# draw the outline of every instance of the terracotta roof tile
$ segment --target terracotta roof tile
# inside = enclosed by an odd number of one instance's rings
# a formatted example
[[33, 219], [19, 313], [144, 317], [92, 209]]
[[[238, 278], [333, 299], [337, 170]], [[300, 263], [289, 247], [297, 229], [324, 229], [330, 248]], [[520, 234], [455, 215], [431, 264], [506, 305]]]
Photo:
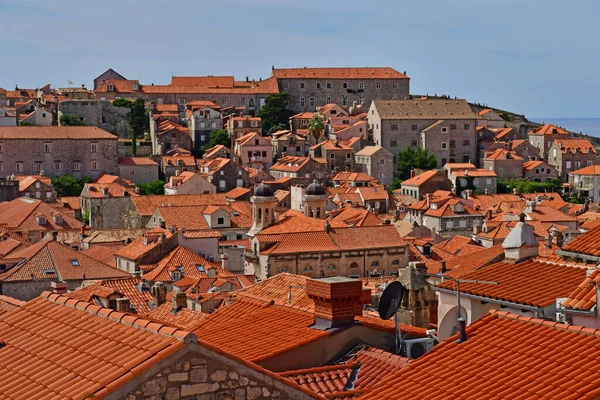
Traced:
[[148, 314], [148, 318], [183, 330], [189, 330], [196, 327], [201, 319], [209, 315], [198, 311], [194, 311], [187, 308], [174, 309], [172, 302], [165, 302], [153, 310]]
[[142, 289], [141, 278], [131, 278], [102, 280], [68, 293], [67, 296], [74, 299], [91, 302], [94, 296], [118, 293], [130, 300], [130, 304], [137, 315], [147, 316], [151, 311], [150, 305], [154, 300], [150, 292]]
[[576, 139], [572, 138], [566, 139], [561, 138], [555, 140], [555, 145], [559, 147], [561, 153], [573, 152], [578, 151], [583, 154], [596, 153], [595, 149], [591, 142], [587, 139]]
[[593, 256], [600, 257], [600, 226], [591, 229], [573, 240], [564, 246], [563, 245], [563, 250], [565, 251]]
[[[600, 377], [600, 369], [588, 360], [598, 357], [600, 339], [597, 335], [542, 324], [542, 320], [524, 319], [520, 316], [501, 312], [496, 312], [487, 315], [467, 328], [468, 341], [459, 344], [455, 342], [457, 336], [449, 337], [429, 353], [371, 387], [359, 398], [367, 400], [389, 400], [401, 398], [425, 398], [433, 400], [459, 397], [464, 399], [529, 398], [594, 399], [600, 391], [596, 382]], [[461, 368], [462, 374], [451, 373], [457, 368]]]
[[186, 206], [209, 205], [226, 205], [227, 203], [224, 193], [218, 194], [183, 195], [172, 196], [170, 195], [158, 195], [138, 196], [131, 199], [139, 214], [143, 216], [151, 216], [157, 207], [164, 206]]
[[401, 79], [408, 79], [407, 76], [389, 67], [372, 68], [366, 67], [340, 67], [338, 68], [305, 68], [275, 69], [272, 70], [273, 77], [280, 79], [289, 78], [302, 78], [357, 79], [386, 79], [390, 78]]
[[568, 174], [575, 175], [591, 175], [596, 176], [600, 175], [600, 165], [595, 165], [587, 166], [577, 170], [571, 172]]
[[597, 305], [597, 287], [600, 283], [600, 270], [596, 269], [589, 274], [572, 293], [570, 293], [565, 301], [563, 301], [562, 306], [567, 309], [582, 310], [590, 310]]
[[402, 181], [402, 185], [411, 186], [420, 186], [425, 183], [430, 179], [439, 174], [442, 174], [437, 170], [430, 170], [422, 173], [418, 175], [416, 175], [412, 178]]
[[120, 158], [118, 162], [119, 164], [120, 165], [141, 165], [158, 166], [158, 163], [149, 158], [143, 157], [132, 157], [128, 158]]
[[541, 127], [533, 129], [533, 130], [529, 132], [529, 135], [554, 135], [558, 134], [563, 135], [571, 135], [569, 134], [571, 133], [564, 129], [551, 124], [546, 124]]
[[29, 126], [23, 127], [19, 126], [13, 127], [5, 127], [0, 127], [0, 139], [8, 140], [13, 139], [43, 140], [54, 139], [82, 140], [99, 139], [106, 139], [117, 140], [116, 136], [97, 127], [93, 126], [49, 126], [45, 127], [37, 126]]
[[[2, 295], [0, 295], [0, 318], [5, 314], [18, 308], [22, 306], [25, 302], [8, 296]], [[1, 337], [0, 340], [1, 342]]]
[[175, 271], [179, 272], [180, 276], [186, 276], [198, 278], [208, 277], [207, 273], [210, 269], [214, 269], [217, 274], [229, 275], [229, 272], [222, 270], [220, 264], [211, 262], [191, 251], [181, 246], [177, 246], [163, 257], [157, 264], [155, 268], [143, 275], [144, 279], [151, 281], [174, 282], [172, 275]]
[[[79, 230], [83, 223], [68, 215], [60, 212], [55, 208], [40, 200], [23, 197], [8, 202], [0, 203], [0, 225], [4, 225], [8, 228], [18, 232], [39, 231], [49, 231], [74, 229]], [[45, 224], [38, 224], [39, 218], [36, 221], [36, 216], [44, 215]], [[56, 223], [52, 217], [60, 214], [62, 221]]]

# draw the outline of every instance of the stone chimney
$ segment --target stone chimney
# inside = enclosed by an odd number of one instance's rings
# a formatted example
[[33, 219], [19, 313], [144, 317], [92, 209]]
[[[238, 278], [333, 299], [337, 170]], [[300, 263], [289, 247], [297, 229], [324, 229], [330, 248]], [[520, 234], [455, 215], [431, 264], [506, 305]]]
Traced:
[[185, 292], [180, 291], [175, 293], [174, 292], [172, 299], [172, 312], [177, 312], [177, 311], [187, 307], [187, 297]]
[[80, 228], [80, 236], [82, 239], [86, 237], [86, 225], [84, 224], [82, 224]]
[[562, 248], [564, 242], [563, 238], [563, 234], [555, 227], [553, 227], [552, 230], [551, 234], [552, 238], [552, 243]]
[[474, 225], [473, 228], [473, 233], [474, 235], [478, 235], [480, 232], [480, 226], [478, 225]]
[[156, 282], [152, 288], [151, 291], [152, 295], [154, 299], [154, 306], [157, 307], [163, 304], [166, 300], [167, 289], [166, 285], [162, 282]]
[[320, 279], [308, 279], [306, 283], [306, 290], [308, 297], [314, 301], [315, 305], [315, 321], [312, 327], [315, 329], [324, 330], [352, 324], [356, 315], [362, 315], [362, 308], [364, 303], [370, 301], [370, 295], [368, 299], [363, 294], [362, 283], [360, 280], [343, 277], [331, 277]]
[[229, 271], [229, 255], [225, 253], [224, 252], [221, 256], [221, 266], [223, 270], [228, 271]]
[[524, 222], [525, 214], [520, 214], [520, 220], [504, 240], [502, 244], [507, 262], [519, 262], [529, 258], [537, 256], [539, 253], [539, 244], [534, 234], [534, 231], [532, 227]]
[[431, 194], [429, 193], [427, 193], [425, 197], [426, 197], [426, 205], [428, 209], [430, 206], [431, 198]]
[[515, 195], [519, 195], [520, 193], [519, 194], [519, 189], [517, 188], [513, 188], [513, 194]]
[[528, 214], [531, 213], [535, 212], [536, 206], [536, 201], [534, 200], [529, 200], [527, 201], [526, 202], [526, 207], [524, 210], [524, 212]]
[[489, 195], [489, 191], [486, 187], [486, 189], [484, 189], [484, 193], [485, 195]]
[[51, 288], [53, 293], [61, 295], [67, 293], [67, 289], [68, 285], [67, 283], [63, 281], [57, 282], [53, 281], [52, 283], [51, 281]]
[[127, 313], [131, 312], [130, 299], [126, 297], [122, 297], [124, 298], [120, 298], [116, 299], [116, 311], [120, 312]]
[[414, 178], [415, 174], [415, 172], [414, 168], [411, 168], [410, 173], [410, 178]]
[[472, 190], [470, 189], [466, 190], [465, 191], [465, 197], [466, 199], [470, 199], [472, 195]]
[[[424, 263], [414, 262], [410, 262], [407, 267], [399, 270], [399, 275], [398, 280], [403, 286], [405, 291], [397, 314], [399, 323], [411, 325], [425, 328], [429, 328], [431, 307], [436, 303], [436, 297], [435, 293], [427, 281], [426, 271], [426, 267]], [[440, 269], [445, 267], [445, 265], [440, 265]]]

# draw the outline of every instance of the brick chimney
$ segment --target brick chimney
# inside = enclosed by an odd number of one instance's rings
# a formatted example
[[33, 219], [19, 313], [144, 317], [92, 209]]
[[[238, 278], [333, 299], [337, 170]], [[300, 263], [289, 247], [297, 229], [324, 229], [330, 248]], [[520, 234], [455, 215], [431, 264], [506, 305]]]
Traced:
[[116, 311], [120, 312], [127, 313], [131, 312], [130, 301], [130, 299], [126, 297], [122, 297], [124, 298], [120, 298], [116, 299]]
[[339, 327], [345, 325], [352, 324], [356, 315], [362, 315], [362, 308], [364, 303], [370, 301], [370, 296], [363, 295], [362, 284], [360, 280], [343, 277], [332, 277], [320, 279], [308, 279], [306, 285], [307, 296], [315, 302], [315, 322], [312, 328], [325, 330], [331, 328]]
[[181, 309], [186, 308], [187, 308], [187, 297], [185, 292], [180, 292], [173, 293], [172, 302], [173, 307], [171, 311], [176, 312]]
[[167, 287], [166, 286], [163, 282], [156, 282], [152, 288], [151, 287], [151, 292], [154, 299], [154, 306], [157, 307], [164, 303], [166, 300]]
[[67, 293], [67, 287], [68, 287], [67, 283], [63, 281], [59, 282], [57, 282], [53, 281], [52, 283], [51, 281], [51, 288], [53, 293], [62, 295]]
[[225, 253], [224, 252], [221, 256], [221, 266], [223, 270], [228, 271], [229, 269], [229, 255]]
[[410, 173], [410, 178], [414, 178], [415, 174], [415, 172], [414, 168], [411, 168]]

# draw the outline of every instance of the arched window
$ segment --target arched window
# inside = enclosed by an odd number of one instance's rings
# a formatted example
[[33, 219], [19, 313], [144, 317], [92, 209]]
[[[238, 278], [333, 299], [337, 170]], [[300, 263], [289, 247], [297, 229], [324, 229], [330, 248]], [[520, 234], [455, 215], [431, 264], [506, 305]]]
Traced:
[[255, 106], [254, 101], [255, 100], [251, 99], [249, 101], [249, 107], [253, 107]]
[[321, 218], [320, 208], [317, 208], [316, 212], [316, 216], [317, 218]]
[[321, 277], [325, 277], [325, 273], [324, 270], [320, 270], [318, 276]]
[[172, 279], [175, 281], [177, 281], [181, 279], [181, 272], [178, 270], [176, 270], [172, 272]]
[[328, 266], [328, 270], [330, 271], [334, 271], [336, 270], [336, 266], [333, 264], [329, 264]]
[[269, 221], [269, 209], [265, 209], [265, 220], [268, 221]]
[[400, 265], [400, 261], [396, 259], [392, 261], [392, 265], [395, 266]]
[[378, 261], [374, 261], [371, 263], [371, 267], [377, 267], [379, 266], [379, 262]]
[[259, 222], [262, 221], [262, 209], [259, 208], [258, 211], [258, 220]]
[[358, 269], [359, 267], [357, 263], [352, 263], [350, 266], [351, 269]]
[[311, 266], [305, 266], [304, 271], [306, 273], [315, 271], [314, 270], [312, 266]]
[[289, 271], [289, 267], [285, 266], [281, 266], [283, 267], [280, 267], [279, 271], [281, 272], [279, 273], [288, 273]]

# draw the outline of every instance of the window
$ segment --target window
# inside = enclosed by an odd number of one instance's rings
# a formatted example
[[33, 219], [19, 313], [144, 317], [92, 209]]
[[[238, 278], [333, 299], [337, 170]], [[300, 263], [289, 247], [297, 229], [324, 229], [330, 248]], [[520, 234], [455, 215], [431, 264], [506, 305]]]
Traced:
[[456, 124], [450, 124], [450, 130], [456, 130]]
[[315, 106], [315, 99], [314, 97], [310, 97], [309, 100], [309, 106]]
[[441, 145], [441, 149], [447, 149], [447, 144], [446, 142], [442, 142]]
[[300, 82], [300, 89], [304, 89], [305, 87], [305, 83], [304, 82]]
[[396, 124], [391, 124], [391, 130], [393, 131], [397, 131], [398, 129], [398, 125]]
[[442, 133], [446, 133], [448, 130], [448, 128], [446, 127], [442, 127], [441, 130]]
[[579, 161], [575, 161], [575, 168], [578, 169], [580, 168], [581, 164], [581, 162]]
[[348, 88], [348, 84], [347, 82], [343, 82], [342, 87], [344, 88], [342, 89], [346, 89]]
[[504, 172], [504, 168], [503, 167], [499, 167], [498, 171], [500, 172], [498, 173], [503, 173]]
[[463, 127], [464, 130], [469, 130], [470, 128], [470, 124], [464, 124]]
[[321, 83], [319, 82], [316, 83], [316, 88], [319, 89], [321, 89]]
[[[587, 161], [586, 162], [586, 166], [590, 166], [594, 163], [593, 162], [589, 160]], [[548, 172], [550, 172], [549, 169]]]
[[486, 184], [489, 185], [493, 184], [492, 183], [492, 179], [491, 178], [487, 178], [486, 180]]
[[343, 106], [347, 106], [348, 104], [348, 99], [347, 97], [343, 97], [342, 104]]
[[182, 97], [180, 98], [179, 99], [179, 104], [181, 105], [185, 105], [186, 101], [186, 99]]
[[286, 80], [283, 84], [284, 89], [288, 89], [289, 85], [289, 84]]
[[381, 83], [380, 82], [376, 82], [376, 89], [381, 89]]
[[94, 159], [91, 163], [91, 170], [93, 171], [97, 171], [98, 169], [98, 162], [95, 160]]
[[454, 224], [453, 225], [453, 221], [447, 221], [446, 226], [447, 229], [452, 229]]
[[462, 228], [466, 228], [467, 225], [466, 220], [460, 220], [459, 223], [459, 227]]
[[450, 148], [454, 148], [456, 147], [455, 140], [450, 140]]
[[333, 159], [331, 160], [335, 159], [335, 154], [333, 153], [330, 154], [330, 159]]
[[398, 84], [397, 82], [393, 82], [392, 87], [393, 89], [397, 89], [398, 88]]
[[300, 119], [300, 125], [304, 126], [305, 125], [307, 124], [307, 120], [305, 119]]
[[113, 91], [114, 89], [114, 88], [113, 84], [109, 84], [111, 83], [107, 84], [106, 89], [108, 91]]
[[228, 101], [227, 98], [223, 98], [221, 102], [223, 106], [224, 105], [227, 105]]
[[412, 123], [414, 124], [411, 124], [411, 130], [416, 130], [418, 129], [418, 125], [416, 123]]
[[250, 108], [254, 108], [255, 106], [254, 99], [249, 99], [249, 101], [248, 105]]
[[390, 140], [390, 146], [393, 147], [397, 147], [398, 145], [398, 144], [397, 140], [392, 140], [394, 139]]
[[55, 161], [54, 164], [54, 171], [58, 171], [57, 172], [61, 170], [61, 162], [59, 161]]
[[347, 159], [350, 159], [351, 158], [351, 154], [349, 153], [347, 153], [346, 156]]
[[326, 88], [329, 89], [331, 89], [332, 88], [332, 84], [329, 82], [326, 83]]
[[364, 84], [363, 82], [359, 82], [359, 90], [363, 90], [364, 88]]
[[40, 162], [35, 162], [35, 171], [37, 172], [41, 172], [42, 167], [42, 163]]
[[243, 121], [238, 121], [238, 128], [242, 128], [243, 126]]
[[134, 170], [130, 170], [129, 173], [130, 176], [135, 176], [135, 171]]
[[267, 157], [267, 152], [266, 151], [262, 151], [262, 155], [263, 159], [265, 157]]
[[361, 105], [364, 105], [364, 98], [361, 97], [359, 101], [360, 106]]
[[80, 171], [81, 169], [81, 165], [79, 161], [74, 161], [73, 166], [73, 170], [76, 171]]
[[97, 145], [96, 143], [92, 143], [91, 146], [91, 153], [96, 153], [97, 151]]
[[305, 99], [304, 97], [300, 97], [300, 106], [303, 107], [305, 106]]
[[219, 217], [217, 220], [217, 224], [221, 225], [224, 224], [224, 219], [223, 217]]
[[72, 259], [74, 260], [70, 260], [71, 265], [74, 266], [80, 266], [80, 264], [78, 260], [76, 259]]
[[571, 169], [572, 164], [571, 161], [566, 161], [566, 169]]
[[515, 174], [519, 174], [520, 170], [519, 172], [519, 167], [514, 167], [513, 171], [514, 171]]
[[327, 96], [329, 97], [326, 97], [326, 103], [329, 104], [331, 103], [331, 97]]
[[470, 146], [470, 140], [466, 139], [464, 140], [463, 141], [463, 146]]
[[258, 121], [254, 120], [252, 120], [251, 123], [251, 127], [258, 127]]

